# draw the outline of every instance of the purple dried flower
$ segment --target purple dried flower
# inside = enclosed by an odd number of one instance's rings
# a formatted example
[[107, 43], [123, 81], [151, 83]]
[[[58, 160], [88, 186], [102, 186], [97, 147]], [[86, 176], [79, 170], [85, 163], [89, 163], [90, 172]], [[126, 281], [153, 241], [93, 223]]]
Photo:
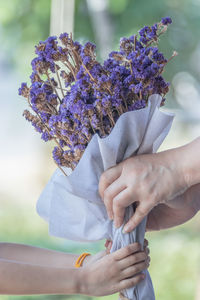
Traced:
[[27, 98], [27, 97], [29, 93], [29, 88], [27, 87], [27, 83], [23, 82], [21, 85], [21, 86], [18, 90], [18, 94], [26, 98]]
[[84, 46], [73, 40], [70, 34], [62, 33], [59, 38], [52, 36], [36, 45], [36, 56], [32, 61], [31, 85], [29, 89], [24, 82], [19, 90], [19, 94], [27, 98], [35, 115], [27, 111], [23, 112], [25, 117], [41, 134], [43, 141], [55, 140], [58, 146], [53, 149], [53, 157], [57, 165], [75, 168], [93, 135], [97, 134], [103, 138], [110, 134], [117, 120], [124, 112], [142, 109], [146, 107], [149, 96], [155, 93], [159, 94], [164, 98], [169, 89], [169, 84], [161, 75], [168, 61], [157, 47], [160, 35], [166, 31], [167, 25], [172, 23], [171, 18], [167, 17], [152, 26], [145, 26], [139, 31], [139, 35], [132, 35], [128, 38], [120, 38], [120, 49], [110, 53], [108, 58], [101, 65], [96, 58], [96, 46], [88, 41]]
[[54, 147], [53, 152], [52, 151], [54, 161], [59, 165], [61, 165], [61, 159], [62, 151], [60, 151], [60, 148], [56, 147]]
[[144, 100], [138, 100], [133, 104], [131, 104], [133, 105], [129, 107], [129, 111], [132, 111], [142, 109], [146, 107], [146, 101]]
[[162, 18], [161, 22], [163, 25], [167, 25], [172, 23], [172, 19], [169, 17], [166, 17]]
[[42, 139], [46, 142], [52, 139], [51, 135], [46, 131], [44, 131], [41, 136]]

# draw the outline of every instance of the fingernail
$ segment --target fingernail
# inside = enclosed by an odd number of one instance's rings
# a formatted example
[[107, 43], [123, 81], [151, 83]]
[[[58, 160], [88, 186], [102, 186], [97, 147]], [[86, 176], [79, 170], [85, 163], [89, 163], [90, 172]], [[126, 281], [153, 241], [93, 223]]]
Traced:
[[120, 225], [118, 221], [116, 221], [115, 220], [114, 225], [117, 229], [118, 227], [119, 229]]
[[108, 216], [110, 220], [113, 220], [113, 214], [110, 212], [108, 212]]
[[130, 229], [130, 226], [129, 225], [125, 225], [123, 229], [123, 233], [128, 233]]

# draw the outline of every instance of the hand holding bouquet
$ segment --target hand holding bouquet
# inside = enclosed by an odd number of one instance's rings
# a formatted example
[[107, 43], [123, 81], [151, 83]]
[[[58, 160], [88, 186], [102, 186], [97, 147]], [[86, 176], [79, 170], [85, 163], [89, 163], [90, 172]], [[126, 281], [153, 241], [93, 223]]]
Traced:
[[[156, 151], [169, 131], [173, 117], [160, 111], [159, 106], [165, 104], [165, 96], [169, 89], [169, 83], [164, 80], [162, 74], [166, 65], [176, 54], [176, 51], [168, 61], [157, 47], [161, 35], [166, 31], [172, 20], [168, 17], [150, 27], [146, 26], [139, 31], [139, 36], [135, 35], [120, 40], [120, 49], [110, 53], [109, 58], [102, 64], [97, 61], [95, 51], [95, 45], [88, 42], [83, 46], [66, 33], [60, 35], [59, 39], [50, 36], [45, 42], [40, 42], [36, 49], [37, 56], [32, 62], [31, 86], [29, 88], [24, 82], [18, 92], [27, 99], [30, 107], [34, 114], [25, 109], [24, 115], [41, 134], [42, 139], [46, 141], [55, 140], [56, 146], [53, 151], [54, 160], [61, 170], [56, 171], [44, 190], [38, 202], [37, 208], [40, 215], [48, 221], [50, 233], [58, 236], [77, 240], [92, 241], [106, 238], [113, 241], [111, 252], [136, 241], [143, 244], [146, 222], [145, 218], [133, 232], [126, 234], [122, 233], [123, 225], [117, 230], [108, 218], [105, 207], [98, 193], [98, 183], [102, 172], [129, 157], [141, 153], [151, 153]], [[154, 299], [154, 294], [149, 275], [146, 273], [145, 280], [136, 287], [128, 289], [123, 292], [126, 297], [139, 300]], [[135, 213], [133, 204], [126, 211], [125, 219], [126, 221]], [[64, 176], [68, 173], [70, 168], [73, 172], [68, 177]]]

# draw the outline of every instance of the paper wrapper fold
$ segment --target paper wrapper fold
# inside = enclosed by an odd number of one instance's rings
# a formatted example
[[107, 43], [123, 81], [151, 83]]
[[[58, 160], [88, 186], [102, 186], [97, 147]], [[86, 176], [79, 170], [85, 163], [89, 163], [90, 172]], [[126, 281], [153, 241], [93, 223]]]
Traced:
[[[168, 133], [172, 123], [174, 115], [163, 112], [159, 109], [162, 98], [158, 95], [152, 95], [149, 99], [149, 103], [147, 107], [140, 110], [128, 112], [120, 116], [109, 136], [105, 138], [100, 138], [97, 134], [93, 136], [76, 168], [72, 173], [68, 168], [64, 168], [69, 175], [67, 178], [58, 168], [55, 172], [43, 191], [37, 203], [37, 210], [40, 216], [46, 220], [49, 224], [49, 233], [58, 237], [79, 241], [95, 241], [105, 239], [111, 239], [113, 242], [111, 253], [129, 244], [137, 241], [143, 244], [146, 224], [146, 217], [134, 231], [128, 234], [123, 234], [122, 231], [123, 226], [117, 229], [113, 226], [113, 222], [108, 219], [105, 207], [98, 193], [98, 187], [100, 176], [104, 171], [131, 156], [139, 154], [155, 153]], [[124, 296], [131, 300], [151, 300], [155, 299], [151, 280], [148, 272], [146, 270], [146, 276], [144, 281], [132, 288], [123, 291]], [[126, 209], [125, 222], [134, 214], [132, 205]]]

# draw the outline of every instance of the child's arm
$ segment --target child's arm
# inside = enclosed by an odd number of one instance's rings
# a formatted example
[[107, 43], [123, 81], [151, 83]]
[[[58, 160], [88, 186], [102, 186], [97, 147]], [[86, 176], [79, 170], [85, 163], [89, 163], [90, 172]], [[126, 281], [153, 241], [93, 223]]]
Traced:
[[80, 273], [78, 269], [54, 268], [50, 267], [28, 264], [12, 261], [0, 259], [0, 294], [18, 295], [33, 294], [72, 294], [79, 293], [80, 287], [81, 282]]
[[147, 223], [147, 231], [167, 229], [168, 228], [180, 225], [191, 219], [200, 209], [200, 184], [197, 184], [188, 189], [185, 193], [177, 197], [171, 201], [169, 201], [165, 204], [160, 204], [157, 206], [149, 213]]
[[70, 267], [70, 268], [74, 267], [74, 265], [79, 255], [56, 251], [37, 247], [20, 244], [8, 243], [0, 243], [0, 258], [8, 260], [12, 260], [25, 263], [33, 264], [37, 264], [43, 266], [55, 267], [62, 268]]
[[65, 268], [30, 264], [32, 263], [25, 263], [3, 259], [0, 259], [0, 294], [55, 294], [81, 294], [93, 296], [100, 296], [112, 294], [137, 284], [144, 278], [144, 275], [140, 273], [149, 266], [149, 261], [148, 252], [142, 252], [139, 244], [134, 243], [111, 254], [106, 255], [106, 251], [102, 252], [92, 261], [81, 268]]

